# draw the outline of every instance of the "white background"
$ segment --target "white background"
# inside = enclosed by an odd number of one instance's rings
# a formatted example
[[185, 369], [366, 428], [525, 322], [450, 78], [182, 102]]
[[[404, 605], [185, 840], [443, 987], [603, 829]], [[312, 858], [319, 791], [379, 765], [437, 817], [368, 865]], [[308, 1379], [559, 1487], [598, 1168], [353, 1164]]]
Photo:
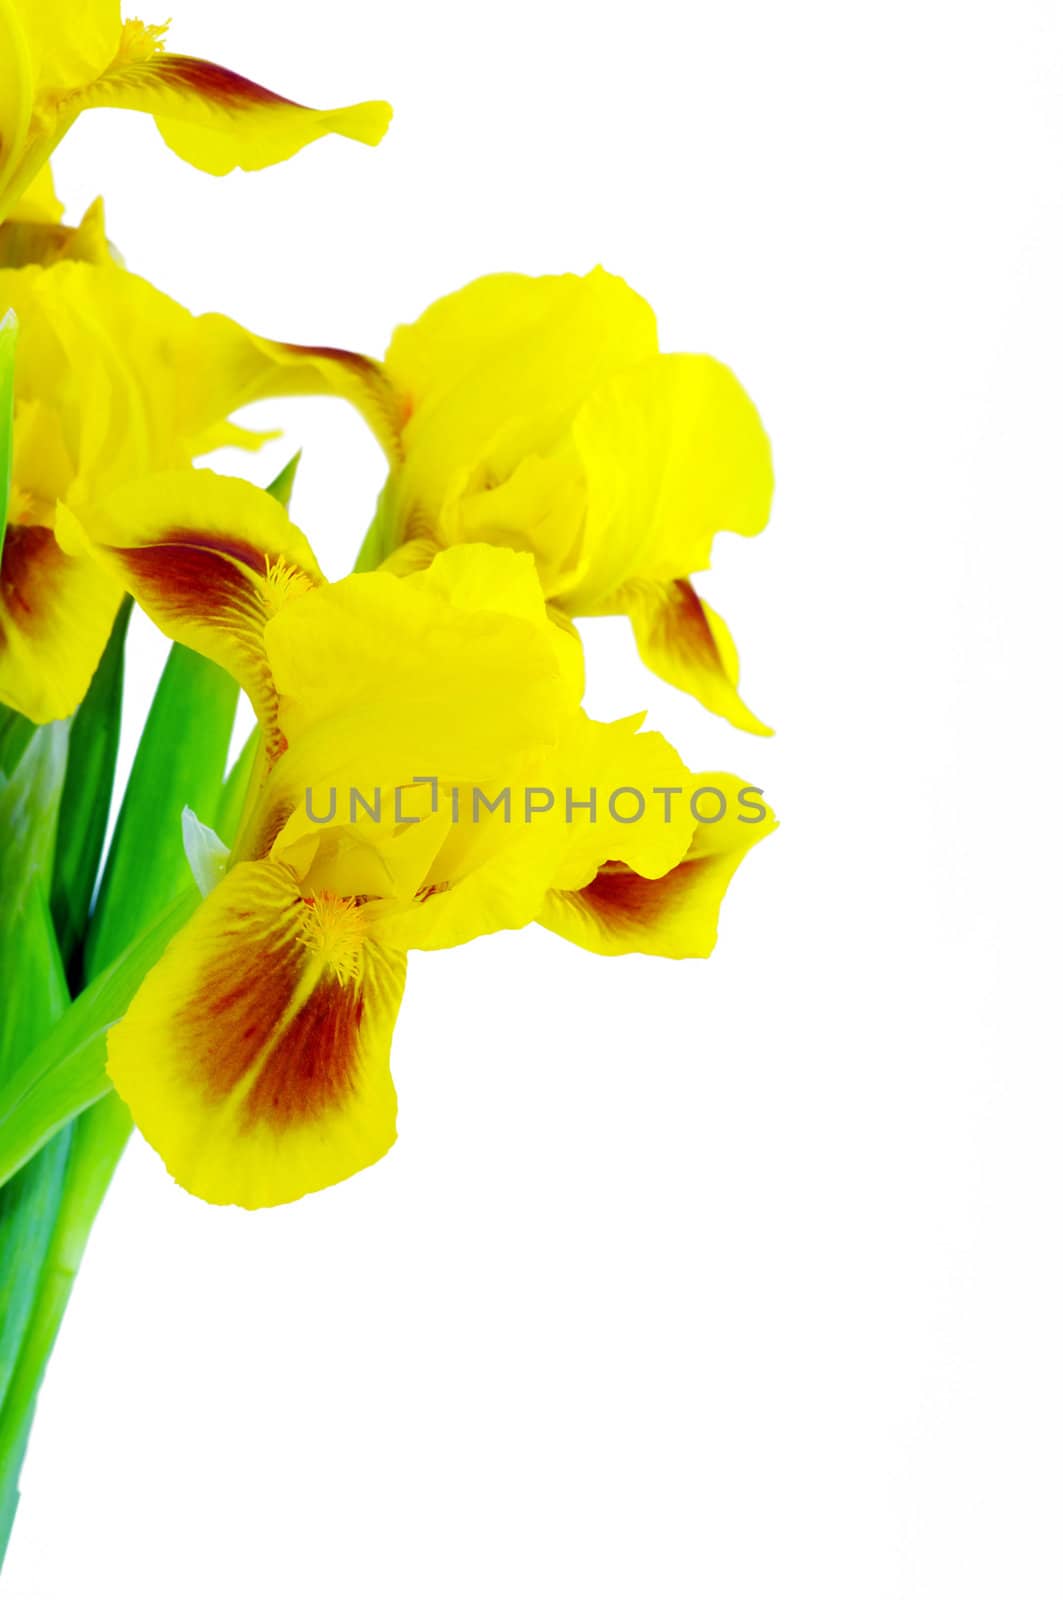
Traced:
[[[470, 0], [373, 6], [175, 0], [172, 46], [212, 57], [316, 105], [384, 95], [398, 108], [393, 132], [377, 153], [329, 140], [276, 171], [216, 182], [179, 165], [144, 118], [93, 113], [64, 145], [56, 172], [75, 211], [102, 188], [126, 259], [196, 309], [219, 308], [272, 335], [382, 352], [391, 326], [481, 271], [612, 268], [658, 308], [664, 347], [710, 351], [735, 365], [773, 433], [779, 488], [771, 530], [755, 544], [722, 538], [708, 593], [736, 631], [749, 703], [781, 732], [768, 743], [737, 734], [644, 674], [619, 621], [588, 629], [593, 712], [646, 708], [693, 765], [731, 767], [766, 788], [785, 825], [739, 872], [710, 964], [596, 960], [536, 930], [414, 960], [394, 1050], [402, 1138], [385, 1163], [341, 1188], [272, 1214], [210, 1210], [181, 1193], [139, 1140], [121, 1168], [90, 1248], [42, 1398], [4, 1590], [14, 1600], [487, 1599], [1057, 1598], [1063, 1590], [1063, 1325], [1058, 996], [1061, 317], [1059, 9], [1047, 3], [593, 5], [572, 0], [512, 8]], [[266, 407], [307, 450], [293, 511], [338, 577], [371, 510], [383, 463], [339, 402]], [[248, 469], [263, 483], [285, 457], [280, 445]], [[157, 668], [163, 651], [144, 626], [136, 648]]]

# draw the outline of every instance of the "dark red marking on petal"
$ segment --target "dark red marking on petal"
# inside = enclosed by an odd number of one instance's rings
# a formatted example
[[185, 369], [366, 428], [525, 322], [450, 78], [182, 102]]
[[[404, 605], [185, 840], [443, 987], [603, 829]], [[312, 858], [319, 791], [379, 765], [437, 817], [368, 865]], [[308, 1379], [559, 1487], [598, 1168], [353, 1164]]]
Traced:
[[7, 528], [0, 567], [0, 606], [25, 631], [32, 634], [35, 630], [35, 621], [44, 619], [49, 589], [59, 580], [58, 575], [67, 558], [48, 527], [11, 524]]
[[209, 619], [226, 615], [233, 619], [264, 618], [248, 573], [264, 574], [264, 557], [261, 572], [240, 558], [224, 559], [219, 551], [181, 544], [163, 544], [132, 549], [112, 549], [112, 553], [129, 574], [130, 584], [146, 604], [156, 606], [167, 615]]
[[580, 899], [608, 926], [644, 927], [653, 924], [691, 884], [691, 878], [703, 864], [697, 860], [684, 860], [659, 879], [646, 879], [633, 872], [626, 864], [612, 861], [604, 863], [595, 878], [581, 890], [574, 893], [573, 898]]
[[307, 906], [294, 890], [290, 906], [264, 929], [261, 914], [252, 908], [234, 912], [229, 947], [215, 962], [200, 993], [174, 1017], [175, 1036], [182, 1040], [191, 1070], [209, 1098], [220, 1103], [234, 1093], [249, 1074], [254, 1075], [240, 1113], [246, 1125], [267, 1123], [278, 1128], [315, 1120], [356, 1088], [359, 1040], [367, 1007], [361, 984], [324, 968], [295, 1013], [287, 1015], [314, 956], [298, 937]]
[[727, 677], [716, 640], [701, 600], [690, 581], [684, 578], [674, 581], [670, 586], [670, 604], [662, 608], [654, 624], [654, 632], [672, 640], [676, 652], [700, 663], [707, 654], [715, 668]]
[[269, 1049], [268, 1057], [245, 1103], [244, 1114], [247, 1123], [264, 1122], [276, 1126], [315, 1120], [340, 1098], [350, 1095], [357, 1085], [358, 1043], [365, 1012], [365, 996], [357, 983], [343, 983], [331, 974], [319, 980], [309, 997]]
[[252, 106], [293, 107], [300, 110], [308, 109], [227, 68], [202, 59], [163, 52], [144, 64], [144, 68], [175, 86], [229, 109]]

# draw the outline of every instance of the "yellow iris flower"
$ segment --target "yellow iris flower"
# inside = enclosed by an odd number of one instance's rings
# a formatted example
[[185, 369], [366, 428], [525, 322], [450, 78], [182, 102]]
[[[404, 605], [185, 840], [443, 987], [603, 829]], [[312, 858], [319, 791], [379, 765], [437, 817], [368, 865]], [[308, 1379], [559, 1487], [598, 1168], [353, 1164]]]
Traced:
[[301, 106], [225, 68], [197, 58], [167, 52], [163, 46], [167, 25], [147, 25], [137, 20], [122, 21], [120, 0], [0, 0], [0, 221], [8, 214], [81, 112], [97, 107], [127, 108], [152, 114], [164, 139], [179, 156], [204, 171], [221, 176], [237, 166], [251, 171], [285, 160], [316, 138], [334, 132], [370, 145], [376, 145], [387, 131], [391, 110], [384, 102], [370, 102], [324, 112]]
[[[306, 541], [280, 506], [249, 485], [201, 470], [170, 473], [119, 489], [79, 513], [60, 508], [60, 542], [111, 569], [166, 632], [226, 666], [249, 692], [264, 730], [264, 753], [225, 872], [148, 977], [109, 1041], [109, 1074], [142, 1130], [180, 1183], [207, 1200], [253, 1206], [277, 1204], [338, 1181], [383, 1156], [395, 1138], [396, 1102], [388, 1058], [409, 949], [437, 949], [535, 920], [594, 950], [707, 954], [724, 888], [741, 855], [774, 825], [769, 811], [752, 824], [733, 819], [718, 835], [692, 820], [690, 795], [712, 780], [691, 775], [661, 735], [638, 732], [638, 720], [595, 724], [581, 711], [582, 663], [577, 641], [550, 619], [530, 556], [475, 544], [442, 552], [422, 571], [403, 577], [379, 571], [324, 584]], [[621, 786], [674, 797], [628, 822], [606, 805], [606, 792]], [[476, 814], [476, 793], [495, 805], [504, 791], [514, 796], [513, 810]], [[733, 798], [742, 785], [727, 775], [716, 786]], [[542, 800], [572, 791], [577, 809]], [[595, 815], [584, 805], [593, 784], [602, 794]]]
[[0, 226], [0, 260], [43, 258], [51, 263], [0, 267], [0, 307], [14, 309], [20, 326], [16, 350], [12, 488], [0, 572], [0, 700], [40, 723], [70, 714], [84, 696], [109, 632], [122, 593], [118, 583], [92, 560], [62, 551], [54, 537], [56, 507], [61, 500], [75, 510], [118, 485], [158, 471], [189, 465], [195, 457], [227, 443], [254, 447], [262, 437], [230, 424], [229, 414], [249, 401], [268, 396], [329, 392], [354, 400], [372, 416], [376, 393], [382, 398], [375, 425], [384, 446], [392, 448], [396, 422], [387, 413], [388, 396], [375, 364], [340, 352], [284, 344], [258, 337], [221, 315], [195, 316], [146, 282], [112, 263], [104, 239], [101, 213], [95, 207], [77, 230], [30, 218]]
[[653, 311], [625, 282], [598, 269], [586, 276], [527, 277], [510, 274], [485, 277], [432, 305], [414, 324], [398, 328], [383, 364], [403, 418], [401, 457], [384, 489], [369, 549], [394, 570], [411, 570], [442, 548], [476, 540], [531, 553], [548, 600], [567, 617], [627, 613], [641, 654], [650, 669], [748, 732], [770, 732], [738, 696], [738, 658], [726, 624], [696, 595], [689, 576], [707, 567], [714, 535], [722, 529], [753, 536], [767, 522], [774, 486], [769, 442], [752, 403], [729, 369], [706, 355], [660, 353]]

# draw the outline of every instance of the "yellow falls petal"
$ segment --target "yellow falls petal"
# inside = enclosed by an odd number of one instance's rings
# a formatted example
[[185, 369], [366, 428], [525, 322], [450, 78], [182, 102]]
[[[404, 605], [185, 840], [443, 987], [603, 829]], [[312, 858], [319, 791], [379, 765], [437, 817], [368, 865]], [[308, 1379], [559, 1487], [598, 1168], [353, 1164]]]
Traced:
[[182, 158], [203, 171], [221, 177], [236, 168], [255, 170], [286, 160], [313, 141], [331, 132], [373, 146], [386, 134], [392, 110], [385, 102], [371, 101], [331, 110], [318, 110], [296, 103], [222, 66], [193, 57], [161, 51], [138, 60], [118, 57], [112, 66], [65, 103], [64, 112], [69, 118], [95, 106], [129, 109], [152, 114], [166, 143]]
[[263, 644], [265, 626], [293, 597], [323, 581], [309, 544], [276, 500], [251, 484], [199, 469], [154, 476], [129, 485], [104, 500], [74, 512], [61, 505], [57, 519], [57, 534], [65, 550], [97, 557], [168, 636], [209, 657], [231, 672], [248, 694], [262, 726], [267, 755], [276, 756], [282, 743], [277, 724], [276, 698]]
[[401, 451], [402, 412], [399, 399], [380, 363], [341, 348], [306, 346], [267, 339], [218, 314], [208, 313], [192, 319], [184, 335], [181, 362], [184, 426], [192, 434], [223, 409], [225, 413], [261, 399], [302, 395], [332, 395], [347, 401], [362, 415], [391, 463], [398, 461]]
[[749, 849], [775, 829], [776, 821], [757, 790], [730, 774], [706, 773], [698, 775], [692, 795], [702, 816], [719, 814], [716, 821], [699, 824], [684, 859], [660, 878], [641, 877], [626, 861], [608, 861], [583, 888], [551, 892], [538, 920], [551, 931], [597, 954], [614, 955], [638, 952], [671, 958], [707, 957], [715, 946], [720, 908], [727, 887]]
[[390, 1043], [404, 984], [404, 957], [368, 939], [358, 907], [327, 899], [307, 901], [291, 871], [269, 862], [248, 862], [236, 866], [200, 906], [144, 982], [125, 1018], [108, 1036], [108, 1072], [138, 1125], [180, 1184], [207, 1201], [253, 1208], [281, 1204], [340, 1181], [383, 1157], [396, 1137], [396, 1100], [389, 1068]]
[[739, 671], [738, 654], [724, 619], [699, 598], [688, 578], [666, 583], [632, 582], [615, 594], [610, 608], [628, 613], [640, 655], [647, 667], [665, 681], [695, 697], [708, 710], [723, 717], [739, 730], [766, 736], [773, 731], [747, 708], [738, 692]]
[[121, 585], [86, 554], [66, 554], [48, 527], [13, 524], [7, 528], [0, 565], [0, 701], [38, 723], [69, 716], [84, 697], [108, 637], [121, 596]]
[[641, 732], [641, 715], [610, 723], [600, 723], [581, 714], [570, 726], [552, 759], [550, 782], [558, 807], [564, 806], [566, 829], [565, 851], [552, 880], [554, 888], [578, 887], [587, 882], [602, 863], [617, 857], [648, 878], [659, 877], [681, 860], [693, 834], [694, 819], [675, 797], [689, 789], [691, 775], [669, 742], [657, 732]]

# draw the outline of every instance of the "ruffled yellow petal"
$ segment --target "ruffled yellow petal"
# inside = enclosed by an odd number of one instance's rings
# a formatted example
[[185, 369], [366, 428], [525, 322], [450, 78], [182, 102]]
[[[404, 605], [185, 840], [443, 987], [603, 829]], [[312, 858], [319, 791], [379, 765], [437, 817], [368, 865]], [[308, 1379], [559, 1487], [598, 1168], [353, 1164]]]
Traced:
[[283, 1203], [340, 1181], [383, 1157], [396, 1137], [396, 1101], [387, 1058], [404, 982], [404, 958], [368, 938], [360, 909], [344, 901], [306, 898], [290, 870], [260, 861], [236, 866], [202, 904], [145, 981], [122, 1022], [108, 1036], [108, 1072], [141, 1130], [181, 1185], [208, 1201], [258, 1207]]
[[90, 557], [63, 552], [49, 528], [15, 523], [8, 526], [0, 564], [0, 701], [39, 724], [70, 715], [83, 698], [107, 640], [121, 596], [121, 586]]
[[586, 486], [582, 467], [573, 450], [563, 450], [550, 458], [531, 454], [520, 462], [511, 476], [496, 484], [490, 470], [481, 465], [465, 476], [454, 478], [436, 521], [437, 537], [445, 546], [477, 541], [527, 553], [534, 558], [545, 595], [563, 593], [579, 577], [583, 562], [583, 533], [586, 516]]
[[284, 849], [317, 827], [306, 811], [305, 794], [326, 795], [335, 788], [342, 809], [352, 788], [369, 796], [378, 786], [386, 796], [418, 779], [435, 779], [440, 789], [464, 782], [499, 782], [535, 752], [551, 748], [579, 699], [571, 646], [547, 620], [531, 561], [508, 552], [474, 547], [440, 556], [431, 571], [401, 580], [385, 572], [358, 574], [296, 599], [266, 628], [266, 649], [280, 697], [280, 723], [288, 747], [269, 775], [258, 806], [234, 849], [238, 858], [263, 854], [278, 840]]
[[278, 728], [276, 698], [263, 644], [265, 626], [295, 596], [323, 581], [310, 545], [274, 498], [243, 481], [192, 469], [154, 476], [128, 486], [78, 512], [60, 506], [56, 532], [65, 550], [96, 556], [168, 636], [209, 657], [230, 672], [248, 693], [260, 722], [267, 754], [275, 757], [283, 742]]
[[751, 536], [765, 527], [774, 490], [770, 445], [753, 405], [730, 370], [706, 355], [661, 355], [611, 379], [590, 397], [574, 422], [573, 438], [586, 474], [587, 513], [583, 571], [565, 594], [564, 603], [575, 615], [591, 610], [618, 587], [633, 578], [662, 582], [706, 568], [714, 535], [724, 529]]
[[609, 608], [628, 613], [641, 659], [659, 678], [692, 695], [708, 710], [727, 719], [733, 726], [750, 733], [769, 736], [773, 731], [748, 709], [738, 694], [739, 664], [734, 642], [724, 620], [701, 600], [687, 578], [665, 583], [633, 582], [621, 589], [613, 598]]
[[436, 302], [414, 324], [397, 329], [384, 365], [409, 417], [403, 436], [407, 460], [395, 509], [396, 539], [429, 530], [417, 527], [418, 518], [434, 523], [455, 480], [476, 470], [480, 487], [505, 481], [528, 454], [547, 455], [558, 444], [589, 391], [626, 365], [644, 360], [656, 351], [656, 323], [650, 307], [621, 280], [598, 269], [586, 276], [533, 277], [506, 274], [485, 277]]
[[608, 860], [583, 888], [550, 893], [539, 919], [549, 930], [597, 954], [613, 955], [637, 952], [673, 958], [707, 957], [715, 946], [720, 906], [729, 883], [747, 851], [776, 827], [775, 818], [756, 789], [730, 774], [701, 773], [683, 801], [693, 800], [701, 816], [718, 816], [718, 821], [699, 823], [684, 859], [661, 877], [642, 877], [625, 860]]
[[[408, 949], [433, 950], [450, 948], [501, 930], [522, 928], [536, 918], [564, 847], [563, 813], [559, 809], [529, 817], [524, 808], [524, 783], [484, 783], [441, 788], [438, 798], [438, 817], [447, 825], [437, 850], [425, 865], [415, 895], [375, 907], [382, 933], [389, 941]], [[541, 776], [537, 771], [514, 772], [514, 778]]]
[[[385, 449], [395, 449], [398, 422], [387, 410], [392, 395], [377, 364], [342, 351], [302, 347], [258, 337], [224, 316], [209, 314], [197, 317], [142, 279], [112, 266], [65, 260], [45, 270], [0, 273], [0, 301], [15, 307], [21, 326], [19, 377], [21, 393], [43, 397], [62, 412], [62, 433], [77, 441], [76, 468], [93, 496], [124, 480], [168, 467], [183, 466], [219, 441], [219, 427], [233, 411], [256, 400], [283, 395], [332, 394], [346, 399], [366, 416]], [[102, 216], [91, 210], [83, 228], [95, 223], [102, 239]]]
[[442, 554], [428, 571], [402, 580], [383, 572], [355, 575], [297, 599], [267, 627], [266, 646], [282, 702], [282, 725], [307, 782], [408, 782], [421, 774], [448, 781], [495, 776], [498, 766], [556, 738], [559, 721], [572, 699], [572, 680], [558, 653], [557, 631], [546, 620], [531, 561], [507, 552], [471, 547]]

